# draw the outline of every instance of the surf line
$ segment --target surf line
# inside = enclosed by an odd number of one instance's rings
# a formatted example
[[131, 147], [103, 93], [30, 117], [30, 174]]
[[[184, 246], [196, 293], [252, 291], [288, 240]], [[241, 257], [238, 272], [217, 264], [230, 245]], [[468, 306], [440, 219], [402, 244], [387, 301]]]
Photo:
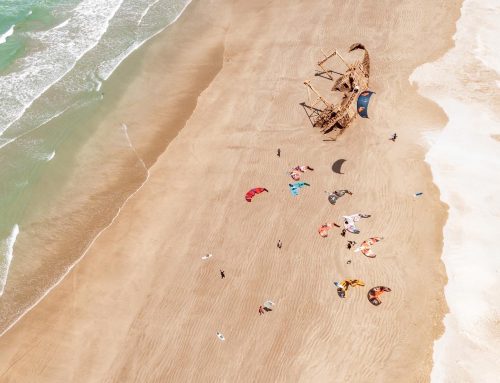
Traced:
[[139, 192], [149, 179], [150, 173], [143, 160], [139, 156], [129, 137], [126, 124], [122, 124], [122, 130], [124, 131], [128, 145], [132, 148], [138, 159], [143, 165], [146, 171], [146, 177], [139, 187], [127, 197], [123, 203], [118, 209], [116, 213], [108, 224], [100, 230], [85, 249], [77, 260], [67, 268], [67, 269], [55, 283], [51, 286], [32, 304], [17, 318], [0, 333], [0, 337], [7, 333], [20, 320], [35, 307], [54, 289], [60, 284], [76, 265], [78, 265], [88, 252], [96, 241], [102, 234], [105, 231], [114, 223], [129, 200]]
[[12, 25], [4, 34], [0, 35], [0, 44], [2, 44], [6, 42], [8, 37], [10, 37], [14, 32], [15, 25]]
[[10, 235], [4, 240], [5, 246], [5, 250], [4, 259], [0, 263], [0, 297], [3, 295], [5, 286], [6, 286], [9, 272], [10, 266], [13, 256], [14, 251], [14, 247], [17, 237], [19, 233], [19, 228], [18, 224], [15, 224]]

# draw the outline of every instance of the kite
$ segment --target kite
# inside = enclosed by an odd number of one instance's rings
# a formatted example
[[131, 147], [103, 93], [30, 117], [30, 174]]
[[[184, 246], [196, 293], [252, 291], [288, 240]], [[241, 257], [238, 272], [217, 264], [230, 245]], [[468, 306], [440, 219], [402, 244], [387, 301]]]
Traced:
[[340, 227], [340, 226], [334, 223], [327, 223], [323, 225], [318, 229], [318, 234], [319, 232], [320, 236], [324, 238], [328, 236], [328, 232], [333, 226]]
[[201, 257], [201, 259], [206, 260], [212, 257], [212, 254], [210, 253], [208, 254], [207, 254]]
[[309, 186], [311, 185], [305, 182], [296, 182], [292, 184], [289, 184], [290, 191], [292, 195], [293, 196], [297, 196], [299, 193], [299, 189], [305, 186]]
[[266, 188], [258, 187], [259, 188], [254, 188], [248, 191], [245, 196], [246, 201], [251, 202], [253, 197], [257, 194], [259, 194], [265, 191], [265, 192], [269, 192], [268, 191]]
[[314, 169], [309, 166], [301, 165], [299, 165], [294, 168], [293, 168], [291, 172], [289, 173], [293, 180], [297, 181], [300, 180], [300, 173], [302, 173], [306, 171], [306, 170], [310, 170], [313, 171]]
[[359, 286], [365, 286], [365, 284], [363, 281], [356, 279], [347, 279], [340, 282], [334, 282], [334, 284], [337, 288], [337, 294], [338, 294], [340, 298], [345, 298], [345, 295], [347, 291], [350, 286], [354, 287]]
[[359, 221], [361, 217], [362, 218], [368, 218], [372, 216], [367, 214], [358, 213], [353, 215], [347, 216], [343, 216], [344, 220], [344, 226], [346, 230], [350, 232], [355, 234], [359, 234], [360, 232], [355, 225], [355, 222]]
[[371, 246], [372, 245], [378, 242], [384, 238], [382, 237], [372, 237], [362, 242], [360, 246], [353, 251], [357, 252], [361, 251], [366, 257], [375, 258], [376, 254], [372, 251]]
[[378, 286], [369, 290], [369, 291], [367, 295], [368, 299], [373, 305], [377, 306], [381, 304], [382, 303], [380, 299], [378, 298], [385, 292], [391, 292], [391, 289], [387, 287], [383, 286]]
[[350, 191], [346, 190], [338, 190], [340, 191], [335, 191], [331, 193], [329, 193], [328, 198], [329, 202], [333, 205], [335, 205], [337, 199], [343, 196], [347, 193], [347, 194], [352, 195], [352, 194]]
[[335, 161], [332, 166], [332, 171], [339, 174], [345, 174], [341, 172], [341, 168], [345, 161], [347, 160], [343, 159], [338, 159], [340, 160]]
[[368, 90], [363, 92], [358, 96], [357, 105], [357, 110], [359, 115], [364, 118], [368, 118], [368, 104], [371, 97], [374, 92]]
[[269, 300], [263, 303], [263, 309], [267, 312], [272, 311], [275, 305], [275, 303]]

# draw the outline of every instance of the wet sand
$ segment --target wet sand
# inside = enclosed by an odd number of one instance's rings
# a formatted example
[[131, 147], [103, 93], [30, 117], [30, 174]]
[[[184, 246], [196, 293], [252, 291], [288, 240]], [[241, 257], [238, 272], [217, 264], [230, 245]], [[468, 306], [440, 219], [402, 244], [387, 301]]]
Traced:
[[[138, 153], [150, 167], [148, 181], [128, 202], [112, 225], [99, 237], [85, 257], [59, 285], [0, 340], [0, 376], [4, 382], [257, 381], [428, 381], [432, 362], [432, 342], [442, 332], [442, 317], [447, 308], [442, 294], [446, 278], [440, 258], [445, 210], [424, 159], [421, 131], [443, 127], [445, 116], [434, 104], [418, 95], [407, 79], [415, 67], [437, 58], [450, 47], [460, 3], [428, 1], [418, 3], [374, 2], [295, 3], [283, 2], [193, 2], [178, 22], [124, 63], [138, 72], [123, 81], [123, 94], [103, 123], [125, 122]], [[370, 120], [359, 119], [337, 142], [328, 142], [310, 125], [300, 104], [307, 96], [301, 81], [311, 77], [322, 48], [346, 50], [353, 42], [362, 42], [371, 54], [371, 87], [376, 93], [370, 105]], [[325, 239], [316, 232], [321, 224], [358, 211], [373, 215], [359, 223], [361, 234], [341, 237], [336, 229]], [[299, 164], [309, 164], [315, 169], [301, 178], [312, 185], [294, 198], [289, 194], [287, 169]], [[370, 259], [344, 248], [348, 239], [360, 241], [375, 235], [386, 238], [376, 246], [377, 258]], [[368, 286], [351, 290], [343, 301], [338, 298], [332, 282], [347, 278], [361, 278]], [[371, 305], [365, 297], [370, 286], [385, 285], [392, 288], [378, 308]], [[345, 188], [354, 192], [331, 207], [322, 191]], [[244, 199], [245, 191], [260, 185], [270, 190], [249, 204]], [[276, 310], [259, 317], [257, 309], [267, 298], [276, 302]], [[331, 164], [339, 158], [347, 158], [342, 175], [332, 173]], [[141, 129], [158, 132], [157, 138], [142, 138]], [[400, 136], [395, 143], [387, 140], [394, 131]], [[215, 333], [220, 330], [227, 338], [222, 344]], [[209, 252], [215, 255], [206, 262], [199, 258]], [[224, 269], [227, 277], [221, 281], [218, 269]], [[276, 248], [277, 239], [284, 241], [282, 250]], [[416, 191], [425, 193], [420, 199], [412, 197]]]

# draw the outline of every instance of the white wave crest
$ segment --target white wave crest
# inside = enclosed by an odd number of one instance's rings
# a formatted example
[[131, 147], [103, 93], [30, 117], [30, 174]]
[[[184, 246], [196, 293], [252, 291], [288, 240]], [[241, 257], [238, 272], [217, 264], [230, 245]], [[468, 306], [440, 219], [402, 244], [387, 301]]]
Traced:
[[7, 38], [11, 36], [14, 32], [15, 25], [13, 25], [9, 28], [10, 29], [1, 35], [0, 36], [0, 44], [2, 44], [6, 42]]
[[445, 333], [434, 344], [434, 365], [431, 376], [432, 382], [495, 382], [500, 375], [500, 336], [498, 330], [500, 315], [500, 302], [496, 294], [500, 288], [500, 255], [496, 241], [500, 225], [500, 194], [498, 190], [500, 169], [500, 143], [493, 138], [500, 136], [500, 120], [498, 94], [500, 56], [496, 37], [500, 32], [498, 17], [500, 13], [500, 3], [496, 0], [464, 0], [454, 39], [456, 46], [435, 62], [423, 65], [415, 70], [410, 79], [417, 82], [420, 93], [438, 103], [448, 116], [449, 121], [442, 131], [432, 134], [429, 140], [431, 147], [425, 158], [430, 165], [434, 180], [441, 192], [441, 199], [449, 205], [449, 215], [444, 230], [443, 261], [446, 267], [448, 278], [445, 294], [450, 312], [444, 317]]
[[15, 242], [19, 233], [19, 227], [16, 223], [13, 228], [11, 234], [5, 239], [0, 242], [0, 296], [2, 296], [6, 285], [11, 262], [13, 257], [13, 253], [14, 247]]
[[0, 109], [4, 112], [0, 113], [0, 135], [22, 116], [32, 103], [69, 72], [84, 55], [96, 46], [107, 29], [110, 21], [122, 4], [123, 0], [110, 0], [106, 1], [92, 0], [83, 0], [73, 11], [71, 17], [51, 30], [28, 34], [42, 48], [18, 61], [19, 70], [1, 77], [0, 86]]

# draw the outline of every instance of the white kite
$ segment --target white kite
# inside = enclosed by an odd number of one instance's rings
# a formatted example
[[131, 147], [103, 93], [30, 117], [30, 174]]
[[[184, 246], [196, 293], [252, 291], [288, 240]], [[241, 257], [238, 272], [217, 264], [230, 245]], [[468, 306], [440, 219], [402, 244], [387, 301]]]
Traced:
[[359, 221], [362, 218], [367, 218], [371, 217], [371, 215], [359, 213], [348, 216], [343, 216], [344, 220], [344, 226], [346, 230], [350, 232], [355, 234], [359, 234], [361, 232], [357, 228], [355, 224], [355, 222]]

